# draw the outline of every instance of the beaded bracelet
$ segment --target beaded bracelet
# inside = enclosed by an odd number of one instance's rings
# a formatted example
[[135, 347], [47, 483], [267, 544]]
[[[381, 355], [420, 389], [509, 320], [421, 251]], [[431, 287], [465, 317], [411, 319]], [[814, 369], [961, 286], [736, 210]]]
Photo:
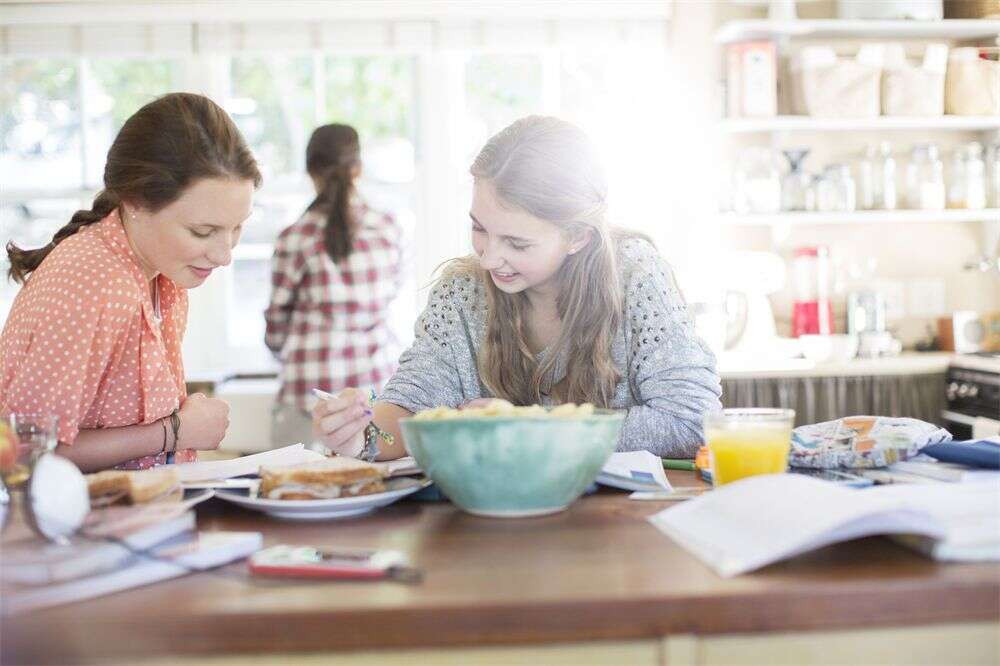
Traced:
[[173, 445], [170, 453], [176, 452], [179, 438], [180, 422], [178, 411], [175, 409], [169, 416], [170, 423], [173, 433]]
[[161, 449], [158, 455], [166, 453], [167, 439], [167, 434], [166, 417], [159, 420], [159, 421], [163, 430], [163, 441]]

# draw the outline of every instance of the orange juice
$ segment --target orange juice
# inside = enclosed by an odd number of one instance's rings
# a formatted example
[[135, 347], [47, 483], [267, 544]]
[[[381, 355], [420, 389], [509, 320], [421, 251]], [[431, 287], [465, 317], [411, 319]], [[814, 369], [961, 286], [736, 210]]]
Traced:
[[739, 409], [735, 410], [726, 410], [705, 416], [705, 435], [711, 456], [713, 485], [720, 485], [755, 475], [781, 473], [786, 471], [794, 413], [790, 410]]

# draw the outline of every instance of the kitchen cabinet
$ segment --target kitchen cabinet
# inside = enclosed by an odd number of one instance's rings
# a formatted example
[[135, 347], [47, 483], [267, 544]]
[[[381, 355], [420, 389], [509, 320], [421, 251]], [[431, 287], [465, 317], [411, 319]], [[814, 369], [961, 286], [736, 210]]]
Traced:
[[722, 358], [719, 365], [723, 391], [722, 402], [725, 407], [776, 407], [794, 409], [796, 413], [796, 425], [821, 422], [852, 415], [868, 415], [909, 417], [940, 424], [945, 402], [945, 375], [951, 353], [908, 353], [900, 356], [875, 359], [856, 359], [842, 363], [814, 364], [800, 360], [752, 365]]

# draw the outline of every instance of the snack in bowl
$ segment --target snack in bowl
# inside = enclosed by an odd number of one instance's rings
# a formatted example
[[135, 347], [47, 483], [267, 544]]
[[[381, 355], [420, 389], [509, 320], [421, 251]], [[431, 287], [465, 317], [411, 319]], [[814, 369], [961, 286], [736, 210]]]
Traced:
[[455, 409], [443, 406], [420, 411], [414, 416], [414, 420], [438, 420], [461, 419], [484, 417], [524, 417], [547, 418], [571, 418], [589, 416], [595, 412], [592, 404], [588, 403], [577, 405], [573, 403], [567, 403], [548, 409], [540, 405], [522, 406], [515, 406], [506, 400], [498, 399], [490, 399], [485, 406], [461, 409]]
[[175, 502], [183, 499], [183, 490], [177, 470], [171, 467], [159, 467], [150, 469], [137, 471], [109, 470], [86, 475], [91, 504], [94, 508], [118, 503], [127, 504], [139, 504], [155, 502]]
[[351, 458], [339, 456], [318, 461], [284, 466], [261, 466], [260, 471], [261, 481], [258, 490], [258, 497], [262, 499], [293, 500], [333, 499], [385, 492], [383, 480], [385, 473], [382, 467]]
[[624, 416], [623, 412], [594, 409], [592, 405], [567, 404], [549, 408], [538, 405], [517, 408], [505, 401], [493, 401], [484, 406], [460, 410], [439, 407], [399, 420], [405, 446], [420, 467], [456, 505], [473, 514], [496, 517], [540, 516], [564, 510], [589, 487], [616, 446]]

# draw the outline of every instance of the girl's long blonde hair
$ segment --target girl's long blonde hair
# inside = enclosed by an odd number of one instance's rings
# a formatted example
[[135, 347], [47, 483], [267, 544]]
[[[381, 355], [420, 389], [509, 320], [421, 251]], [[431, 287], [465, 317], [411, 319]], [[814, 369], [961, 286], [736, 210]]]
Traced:
[[590, 241], [576, 253], [567, 256], [556, 275], [559, 286], [557, 308], [563, 330], [540, 365], [529, 348], [526, 313], [530, 306], [526, 293], [508, 294], [498, 289], [474, 256], [458, 260], [448, 272], [477, 273], [485, 288], [488, 308], [485, 339], [478, 357], [480, 380], [495, 395], [521, 405], [541, 402], [546, 380], [552, 377], [558, 359], [566, 354], [566, 378], [548, 391], [555, 402], [590, 402], [601, 408], [611, 405], [619, 375], [610, 355], [611, 342], [621, 323], [623, 296], [617, 268], [616, 249], [617, 239], [628, 234], [610, 228], [606, 218], [607, 181], [593, 145], [578, 127], [554, 117], [530, 116], [515, 122], [488, 140], [469, 170], [476, 182], [489, 181], [501, 202], [561, 227], [568, 235], [590, 229]]

